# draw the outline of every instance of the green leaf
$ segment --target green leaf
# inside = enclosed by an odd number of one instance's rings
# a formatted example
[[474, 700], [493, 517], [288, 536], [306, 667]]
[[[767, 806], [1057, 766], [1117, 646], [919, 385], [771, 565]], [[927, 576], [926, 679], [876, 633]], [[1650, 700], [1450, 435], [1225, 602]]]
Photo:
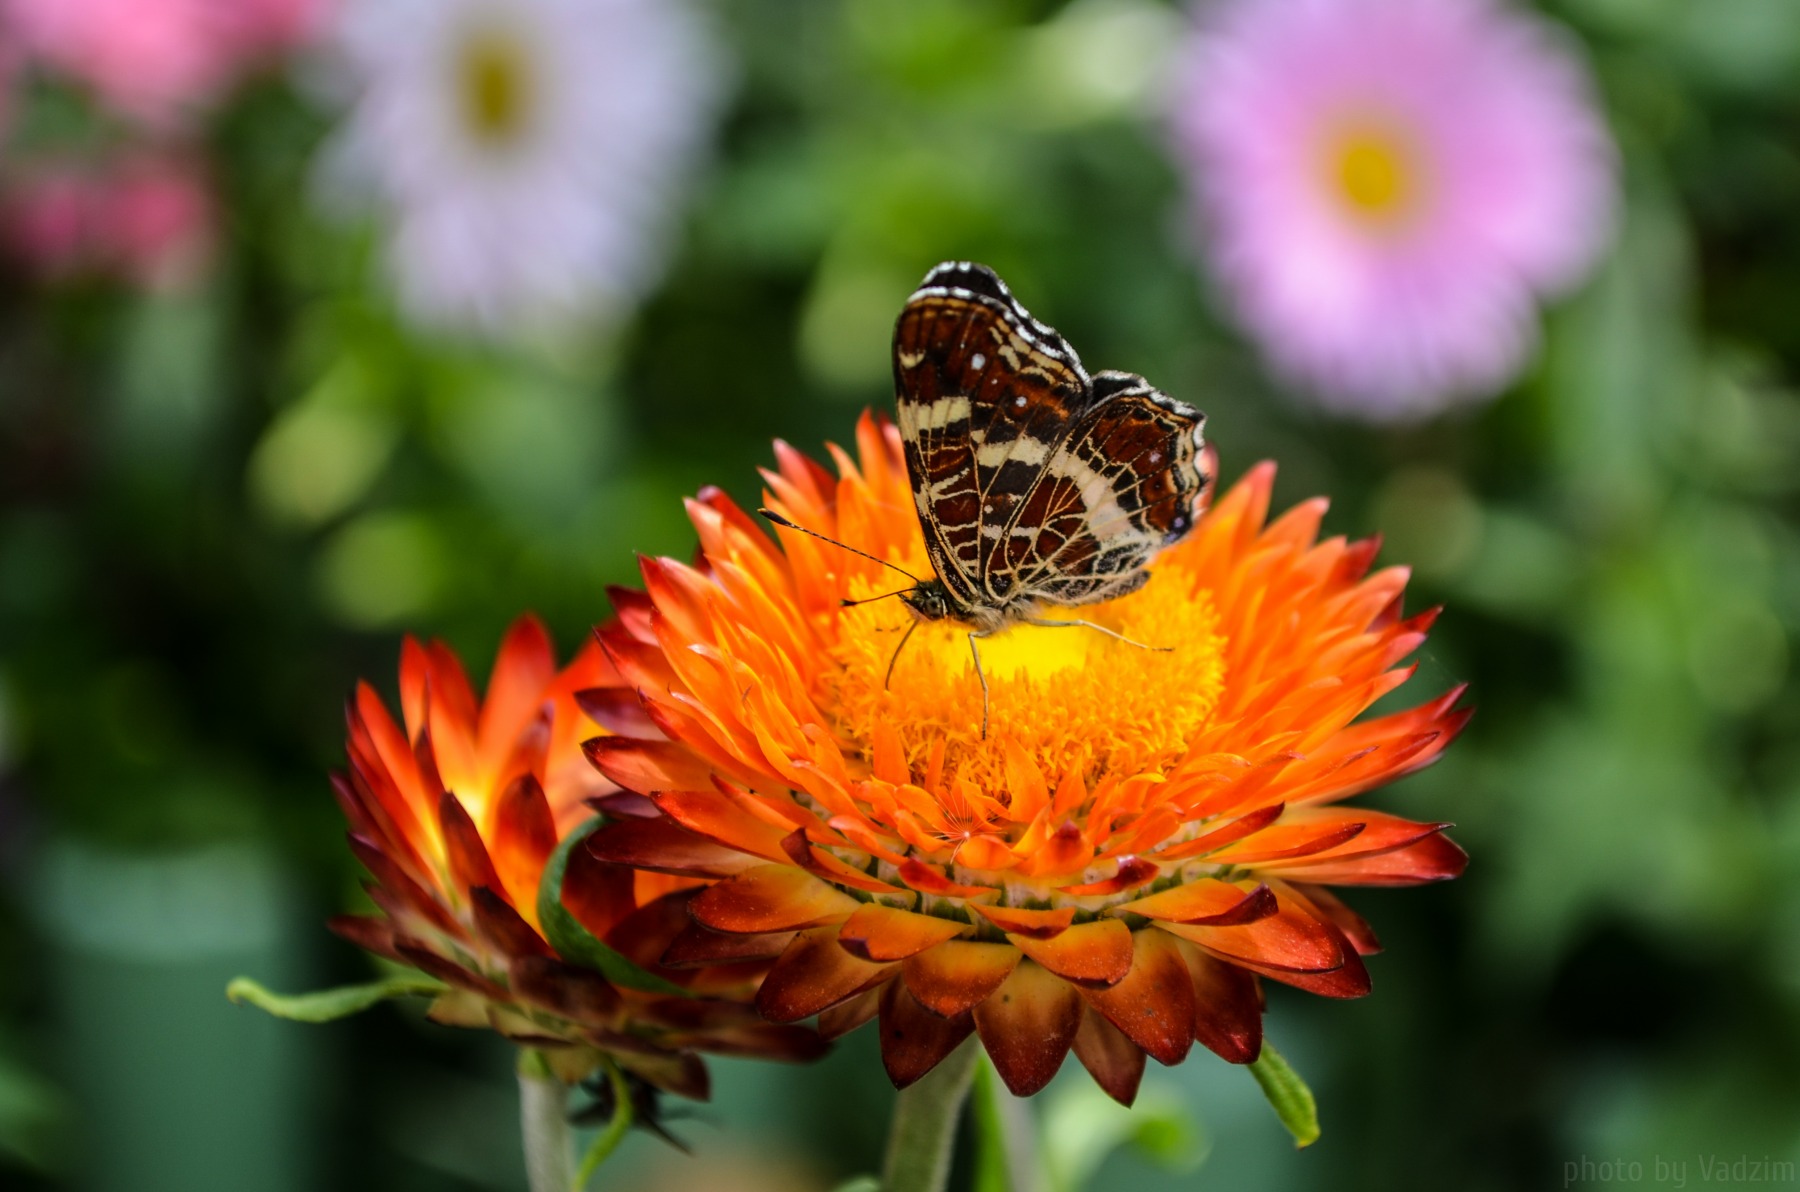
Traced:
[[420, 976], [398, 976], [362, 985], [350, 986], [291, 996], [276, 994], [250, 978], [238, 977], [228, 984], [225, 995], [235, 1003], [252, 1005], [280, 1018], [309, 1023], [323, 1023], [357, 1013], [390, 998], [408, 996], [434, 996], [444, 992], [450, 987], [431, 978]]
[[1304, 1148], [1321, 1137], [1314, 1095], [1304, 1081], [1265, 1039], [1258, 1059], [1248, 1066], [1276, 1114], [1295, 1139], [1297, 1147]]
[[562, 890], [570, 852], [605, 821], [601, 817], [595, 817], [571, 832], [558, 846], [545, 867], [538, 893], [538, 917], [546, 938], [561, 957], [570, 963], [596, 970], [616, 985], [664, 995], [684, 997], [692, 996], [681, 987], [644, 969], [602, 942], [585, 928], [562, 903]]

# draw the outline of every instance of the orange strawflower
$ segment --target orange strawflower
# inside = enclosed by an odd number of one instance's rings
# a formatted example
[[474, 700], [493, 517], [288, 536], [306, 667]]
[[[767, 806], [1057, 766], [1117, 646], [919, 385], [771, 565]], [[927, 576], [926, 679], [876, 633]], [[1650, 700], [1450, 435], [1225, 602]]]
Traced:
[[[1176, 1064], [1197, 1040], [1231, 1062], [1250, 1063], [1261, 1051], [1262, 976], [1333, 997], [1361, 996], [1371, 987], [1361, 956], [1378, 947], [1367, 925], [1325, 887], [1409, 884], [1457, 876], [1466, 859], [1441, 828], [1338, 803], [1431, 763], [1468, 719], [1455, 691], [1405, 712], [1359, 721], [1370, 705], [1402, 684], [1434, 613], [1402, 618], [1403, 568], [1369, 573], [1375, 542], [1314, 541], [1326, 503], [1310, 500], [1265, 526], [1274, 468], [1259, 465], [1155, 562], [1148, 586], [1119, 600], [1068, 611], [1161, 650], [1145, 650], [1086, 629], [1014, 628], [981, 644], [990, 691], [988, 734], [964, 626], [926, 621], [892, 660], [911, 613], [896, 599], [843, 607], [899, 586], [886, 568], [789, 529], [771, 536], [719, 491], [707, 491], [688, 506], [703, 549], [699, 565], [645, 559], [646, 593], [628, 595], [601, 641], [658, 731], [589, 741], [589, 755], [610, 779], [653, 800], [665, 818], [619, 821], [588, 841], [597, 859], [719, 880], [689, 903], [695, 922], [664, 959], [671, 964], [777, 957], [756, 1002], [770, 1020], [792, 1023], [814, 1014], [832, 1038], [879, 1015], [884, 1062], [896, 1086], [914, 1082], [974, 1031], [1015, 1094], [1040, 1090], [1072, 1049], [1108, 1094], [1129, 1104], [1148, 1056]], [[834, 449], [838, 476], [779, 443], [767, 504], [790, 521], [923, 575], [929, 571], [896, 430], [866, 417], [857, 429], [858, 460]]]
[[543, 1053], [559, 1076], [572, 1083], [594, 1072], [604, 1055], [655, 1086], [697, 1098], [707, 1094], [707, 1073], [695, 1050], [802, 1060], [820, 1054], [824, 1044], [811, 1030], [765, 1023], [749, 1004], [767, 962], [672, 970], [655, 967], [662, 953], [689, 922], [686, 906], [697, 884], [604, 864], [577, 847], [569, 855], [562, 905], [587, 932], [673, 988], [654, 993], [624, 986], [557, 956], [538, 917], [539, 882], [560, 841], [594, 815], [590, 802], [620, 801], [620, 793], [585, 762], [579, 743], [603, 730], [587, 714], [617, 702], [619, 678], [594, 642], [559, 674], [549, 637], [533, 617], [515, 622], [501, 647], [484, 700], [478, 701], [459, 661], [446, 645], [405, 640], [399, 673], [404, 729], [368, 684], [360, 684], [347, 709], [349, 772], [333, 776], [352, 848], [374, 877], [367, 887], [382, 915], [338, 917], [331, 927], [354, 943], [448, 983], [428, 1012], [439, 1023], [492, 1028]]

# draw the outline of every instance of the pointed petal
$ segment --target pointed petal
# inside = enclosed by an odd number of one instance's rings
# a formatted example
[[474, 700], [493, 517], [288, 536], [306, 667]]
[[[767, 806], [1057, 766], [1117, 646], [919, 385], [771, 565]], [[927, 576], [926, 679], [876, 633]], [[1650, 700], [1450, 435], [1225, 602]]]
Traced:
[[712, 771], [708, 765], [684, 746], [672, 742], [615, 736], [593, 738], [581, 744], [591, 762], [610, 780], [625, 789], [646, 795], [665, 790], [702, 790], [711, 788]]
[[1467, 865], [1467, 853], [1441, 833], [1435, 832], [1414, 844], [1385, 853], [1339, 861], [1326, 860], [1313, 864], [1297, 864], [1279, 869], [1282, 875], [1292, 880], [1321, 884], [1380, 886], [1402, 886], [1446, 880], [1459, 876]]
[[1382, 946], [1376, 934], [1366, 920], [1325, 887], [1293, 883], [1288, 887], [1322, 917], [1341, 931], [1360, 955], [1366, 956], [1382, 952]]
[[647, 712], [636, 689], [628, 686], [585, 688], [574, 692], [573, 697], [583, 713], [610, 733], [631, 738], [656, 739], [663, 735]]
[[491, 858], [507, 886], [505, 893], [516, 906], [529, 908], [535, 905], [538, 884], [545, 866], [558, 841], [554, 818], [542, 787], [532, 774], [526, 773], [515, 779], [502, 794], [494, 809], [494, 828], [491, 845]]
[[1184, 945], [1180, 949], [1192, 978], [1194, 1015], [1193, 1028], [1196, 1040], [1228, 1062], [1242, 1064], [1251, 1062], [1259, 1055], [1262, 1041], [1262, 1005], [1254, 976], [1246, 970], [1205, 954], [1197, 948]]
[[573, 1021], [588, 1023], [606, 1023], [622, 1004], [618, 991], [599, 974], [546, 956], [529, 956], [514, 962], [510, 969], [511, 986], [521, 996]]
[[951, 1017], [940, 1017], [919, 1004], [903, 981], [889, 981], [882, 987], [879, 1006], [881, 1047], [884, 1066], [895, 1088], [905, 1088], [927, 1073], [975, 1030], [973, 1016], [967, 1012]]
[[1117, 984], [1105, 989], [1081, 989], [1081, 996], [1122, 1031], [1133, 1043], [1165, 1065], [1175, 1065], [1185, 1058], [1193, 1042], [1194, 990], [1188, 967], [1176, 939], [1163, 932], [1146, 927], [1133, 933], [1134, 951], [1131, 971]]
[[702, 790], [669, 790], [652, 793], [651, 798], [663, 812], [689, 830], [724, 845], [773, 861], [789, 859], [782, 843], [788, 832], [752, 815], [720, 791], [710, 786]]
[[517, 739], [538, 715], [548, 687], [556, 676], [555, 650], [542, 623], [529, 614], [515, 621], [502, 642], [479, 716], [477, 735], [479, 752], [488, 772], [494, 772], [510, 755]]
[[969, 924], [893, 908], [876, 903], [865, 903], [843, 923], [838, 938], [840, 945], [852, 954], [866, 960], [881, 962], [899, 961], [971, 931]]
[[749, 934], [717, 932], [693, 922], [673, 939], [659, 961], [664, 967], [681, 969], [774, 960], [782, 954], [795, 936], [792, 932]]
[[471, 890], [472, 915], [477, 931], [493, 947], [508, 957], [547, 956], [551, 954], [551, 948], [508, 902], [497, 893], [484, 886]]
[[953, 940], [907, 958], [902, 969], [906, 986], [916, 999], [935, 1014], [947, 1018], [962, 1014], [987, 997], [1004, 982], [1022, 958], [1017, 948], [1004, 944]]
[[1042, 940], [1053, 938], [1070, 928], [1077, 908], [1068, 906], [1050, 910], [1035, 910], [970, 904], [970, 908], [1007, 933]]
[[835, 1040], [873, 1019], [878, 1012], [884, 989], [869, 990], [823, 1011], [818, 1016], [818, 1032], [825, 1040]]
[[591, 834], [585, 845], [588, 852], [600, 861], [659, 872], [710, 877], [727, 877], [759, 865], [758, 858], [717, 843], [688, 830], [670, 818], [659, 815], [654, 818], [617, 819]]
[[1339, 931], [1317, 918], [1291, 895], [1277, 895], [1279, 913], [1246, 925], [1215, 927], [1162, 922], [1159, 926], [1214, 953], [1262, 972], [1328, 972], [1344, 965], [1347, 953], [1354, 955]]
[[505, 889], [493, 865], [479, 831], [466, 810], [454, 794], [445, 792], [438, 801], [440, 828], [445, 840], [451, 876], [462, 892], [483, 886], [497, 891]]
[[808, 1017], [884, 982], [896, 974], [896, 964], [878, 964], [856, 958], [837, 945], [836, 928], [827, 926], [800, 932], [770, 970], [757, 993], [756, 1008], [772, 1022], [793, 1022]]
[[973, 1016], [983, 1044], [1007, 1087], [1015, 1096], [1029, 1096], [1040, 1090], [1054, 1077], [1079, 1031], [1083, 1007], [1079, 996], [1068, 982], [1028, 959], [1017, 966], [995, 993], [974, 1007]]
[[1110, 986], [1122, 980], [1130, 970], [1133, 952], [1132, 933], [1119, 919], [1102, 919], [1073, 926], [1051, 939], [1039, 940], [1022, 935], [1008, 935], [1009, 941], [1027, 956], [1066, 980], [1089, 986]]
[[1088, 1007], [1072, 1045], [1078, 1059], [1093, 1077], [1100, 1088], [1121, 1105], [1130, 1107], [1134, 1102], [1145, 1066], [1146, 1054], [1105, 1017]]
[[1222, 926], [1249, 923], [1276, 913], [1276, 901], [1265, 887], [1247, 888], [1241, 885], [1206, 878], [1166, 890], [1154, 895], [1125, 904], [1117, 908], [1156, 920]]
[[792, 865], [762, 865], [708, 887], [690, 905], [695, 920], [715, 930], [758, 933], [794, 930], [841, 922], [861, 906], [856, 900]]

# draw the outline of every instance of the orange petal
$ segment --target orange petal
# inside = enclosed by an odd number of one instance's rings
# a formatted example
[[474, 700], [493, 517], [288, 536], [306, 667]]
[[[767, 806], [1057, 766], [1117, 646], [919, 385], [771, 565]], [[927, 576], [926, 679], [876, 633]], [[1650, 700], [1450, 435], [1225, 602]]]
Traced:
[[757, 993], [756, 1007], [765, 1018], [778, 1023], [795, 1022], [872, 988], [894, 976], [897, 965], [873, 963], [856, 958], [837, 945], [835, 927], [819, 927], [799, 933], [767, 974]]
[[573, 697], [577, 705], [586, 716], [613, 734], [637, 738], [657, 738], [662, 734], [646, 711], [642, 700], [634, 686], [587, 688], [575, 691]]
[[1146, 928], [1133, 933], [1134, 949], [1132, 968], [1123, 980], [1107, 989], [1082, 989], [1081, 996], [1129, 1037], [1132, 1043], [1165, 1065], [1178, 1064], [1187, 1055], [1194, 1038], [1194, 991], [1187, 965], [1176, 939], [1160, 931]]
[[508, 885], [506, 892], [516, 906], [534, 907], [541, 874], [558, 841], [553, 815], [542, 787], [533, 775], [526, 772], [509, 784], [495, 805], [491, 858]]
[[1313, 915], [1296, 898], [1277, 895], [1278, 913], [1246, 925], [1220, 927], [1163, 922], [1157, 925], [1231, 961], [1274, 975], [1286, 972], [1313, 973], [1333, 971], [1346, 963], [1346, 952], [1355, 955], [1337, 930]]
[[1384, 886], [1403, 886], [1451, 879], [1460, 875], [1467, 865], [1467, 854], [1446, 837], [1435, 831], [1430, 835], [1409, 846], [1380, 854], [1337, 861], [1329, 860], [1283, 867], [1280, 871], [1290, 879], [1320, 884]]
[[539, 714], [548, 686], [556, 676], [555, 650], [542, 623], [529, 614], [517, 619], [507, 632], [497, 656], [479, 716], [477, 735], [479, 753], [487, 773], [496, 771], [511, 753], [518, 737]]
[[880, 962], [900, 961], [970, 931], [969, 925], [951, 920], [897, 909], [876, 903], [868, 903], [863, 905], [844, 922], [838, 936], [839, 944], [852, 954], [866, 960]]
[[1289, 887], [1294, 894], [1309, 904], [1320, 916], [1343, 932], [1360, 955], [1372, 955], [1382, 951], [1382, 947], [1370, 924], [1325, 887], [1295, 883]]
[[1102, 919], [1073, 926], [1052, 938], [1041, 940], [1022, 935], [1009, 935], [1008, 940], [1023, 953], [1060, 977], [1079, 984], [1094, 986], [1110, 986], [1122, 980], [1130, 970], [1133, 952], [1132, 933], [1119, 919]]
[[1183, 945], [1180, 950], [1187, 964], [1193, 987], [1194, 1035], [1198, 1042], [1229, 1062], [1242, 1064], [1251, 1062], [1259, 1056], [1262, 1040], [1262, 1006], [1254, 975], [1241, 968], [1205, 954], [1196, 948]]
[[1094, 1078], [1099, 1087], [1120, 1104], [1129, 1107], [1134, 1103], [1145, 1065], [1146, 1054], [1108, 1020], [1090, 1007], [1085, 1012], [1073, 1043], [1073, 1049], [1078, 1059]]
[[881, 990], [879, 1010], [882, 1057], [887, 1072], [895, 1088], [905, 1088], [923, 1076], [975, 1030], [973, 1016], [966, 1012], [950, 1017], [941, 1017], [920, 1004], [903, 981], [889, 981]]
[[654, 818], [618, 818], [591, 834], [585, 844], [587, 851], [600, 861], [665, 873], [692, 874], [709, 877], [727, 877], [758, 865], [759, 859], [691, 832], [670, 818], [658, 816]]
[[712, 769], [684, 746], [671, 742], [613, 736], [593, 738], [581, 744], [589, 759], [609, 779], [624, 789], [646, 795], [665, 790], [703, 790], [711, 787]]
[[1247, 813], [1221, 827], [1200, 836], [1191, 841], [1161, 850], [1156, 855], [1161, 859], [1170, 860], [1201, 856], [1260, 832], [1281, 817], [1285, 809], [1285, 804], [1277, 803]]
[[1354, 821], [1346, 823], [1324, 823], [1304, 822], [1274, 825], [1232, 846], [1212, 854], [1208, 859], [1217, 864], [1251, 865], [1316, 855], [1339, 847], [1361, 835], [1367, 826], [1364, 822]]
[[826, 1040], [834, 1040], [865, 1024], [877, 1015], [884, 988], [872, 989], [820, 1012], [817, 1025], [819, 1035]]
[[939, 1016], [949, 1018], [966, 1012], [998, 988], [1021, 960], [1020, 951], [1006, 944], [952, 940], [907, 958], [904, 963], [903, 976], [907, 987], [920, 1003]]
[[802, 929], [844, 920], [860, 906], [856, 900], [807, 873], [790, 865], [762, 865], [708, 887], [691, 903], [691, 912], [697, 921], [716, 930], [757, 933]]
[[1155, 862], [1139, 857], [1125, 857], [1120, 859], [1116, 873], [1113, 877], [1086, 884], [1062, 887], [1059, 892], [1064, 895], [1076, 897], [1105, 896], [1119, 893], [1154, 880], [1161, 873], [1161, 868]]
[[478, 933], [494, 948], [509, 957], [537, 955], [551, 956], [551, 948], [501, 895], [484, 886], [470, 890], [473, 921]]
[[668, 790], [654, 793], [651, 798], [659, 808], [687, 829], [727, 846], [773, 861], [786, 860], [788, 855], [782, 845], [785, 831], [751, 814], [727, 795], [715, 788], [698, 790]]
[[781, 845], [787, 856], [797, 865], [818, 877], [838, 885], [882, 895], [902, 895], [910, 901], [914, 896], [912, 892], [895, 887], [844, 861], [830, 852], [809, 842], [806, 828], [799, 828], [782, 838]]
[[1156, 920], [1181, 923], [1198, 923], [1224, 926], [1246, 923], [1274, 914], [1277, 908], [1273, 897], [1264, 886], [1248, 890], [1236, 884], [1205, 878], [1163, 891], [1157, 894], [1125, 904], [1118, 908]]
[[975, 1006], [972, 1014], [983, 1043], [1007, 1087], [1016, 1096], [1030, 1096], [1044, 1087], [1055, 1075], [1074, 1040], [1082, 1019], [1082, 1003], [1074, 988], [1056, 975], [1028, 960], [1018, 965], [1007, 979], [992, 995]]
[[906, 885], [918, 891], [948, 897], [974, 898], [998, 893], [998, 888], [992, 887], [963, 885], [951, 881], [937, 869], [914, 858], [909, 858], [899, 867], [898, 876]]
[[1003, 931], [1042, 940], [1051, 938], [1068, 929], [1077, 910], [1072, 906], [1048, 910], [1035, 910], [971, 904], [971, 908]]
[[459, 890], [465, 892], [477, 887], [486, 887], [498, 891], [504, 888], [493, 865], [477, 827], [455, 795], [447, 792], [440, 797], [438, 807], [440, 827], [445, 840], [451, 874]]
[[727, 965], [755, 961], [771, 961], [780, 956], [795, 936], [792, 932], [757, 934], [723, 933], [692, 923], [673, 939], [659, 960], [664, 967], [681, 969], [717, 965]]

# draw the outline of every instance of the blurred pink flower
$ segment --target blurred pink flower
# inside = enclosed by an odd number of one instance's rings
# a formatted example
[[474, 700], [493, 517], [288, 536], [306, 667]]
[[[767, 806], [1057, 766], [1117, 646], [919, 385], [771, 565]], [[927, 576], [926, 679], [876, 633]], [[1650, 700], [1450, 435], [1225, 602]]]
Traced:
[[176, 153], [134, 152], [97, 165], [65, 161], [40, 163], [25, 169], [10, 185], [3, 207], [5, 237], [11, 250], [34, 274], [57, 281], [83, 275], [110, 275], [149, 291], [178, 289], [196, 281], [210, 261], [215, 234], [216, 211], [203, 171], [193, 159]]
[[402, 306], [415, 322], [506, 336], [534, 324], [557, 326], [625, 311], [659, 276], [684, 189], [711, 137], [727, 67], [699, 7], [683, 0], [361, 0], [343, 5], [335, 33], [351, 107], [322, 169], [323, 189], [334, 204], [375, 208], [384, 225], [386, 258]]
[[1493, 395], [1523, 367], [1536, 345], [1535, 300], [1578, 283], [1608, 238], [1615, 200], [1615, 150], [1579, 55], [1553, 25], [1495, 0], [1225, 0], [1201, 7], [1197, 30], [1180, 58], [1173, 124], [1212, 263], [1237, 313], [1278, 369], [1335, 411], [1376, 420], [1416, 419], [1451, 404]]
[[154, 124], [163, 124], [216, 97], [223, 89], [276, 53], [309, 39], [332, 0], [0, 0], [0, 18], [27, 54], [90, 85], [107, 104], [132, 117]]

